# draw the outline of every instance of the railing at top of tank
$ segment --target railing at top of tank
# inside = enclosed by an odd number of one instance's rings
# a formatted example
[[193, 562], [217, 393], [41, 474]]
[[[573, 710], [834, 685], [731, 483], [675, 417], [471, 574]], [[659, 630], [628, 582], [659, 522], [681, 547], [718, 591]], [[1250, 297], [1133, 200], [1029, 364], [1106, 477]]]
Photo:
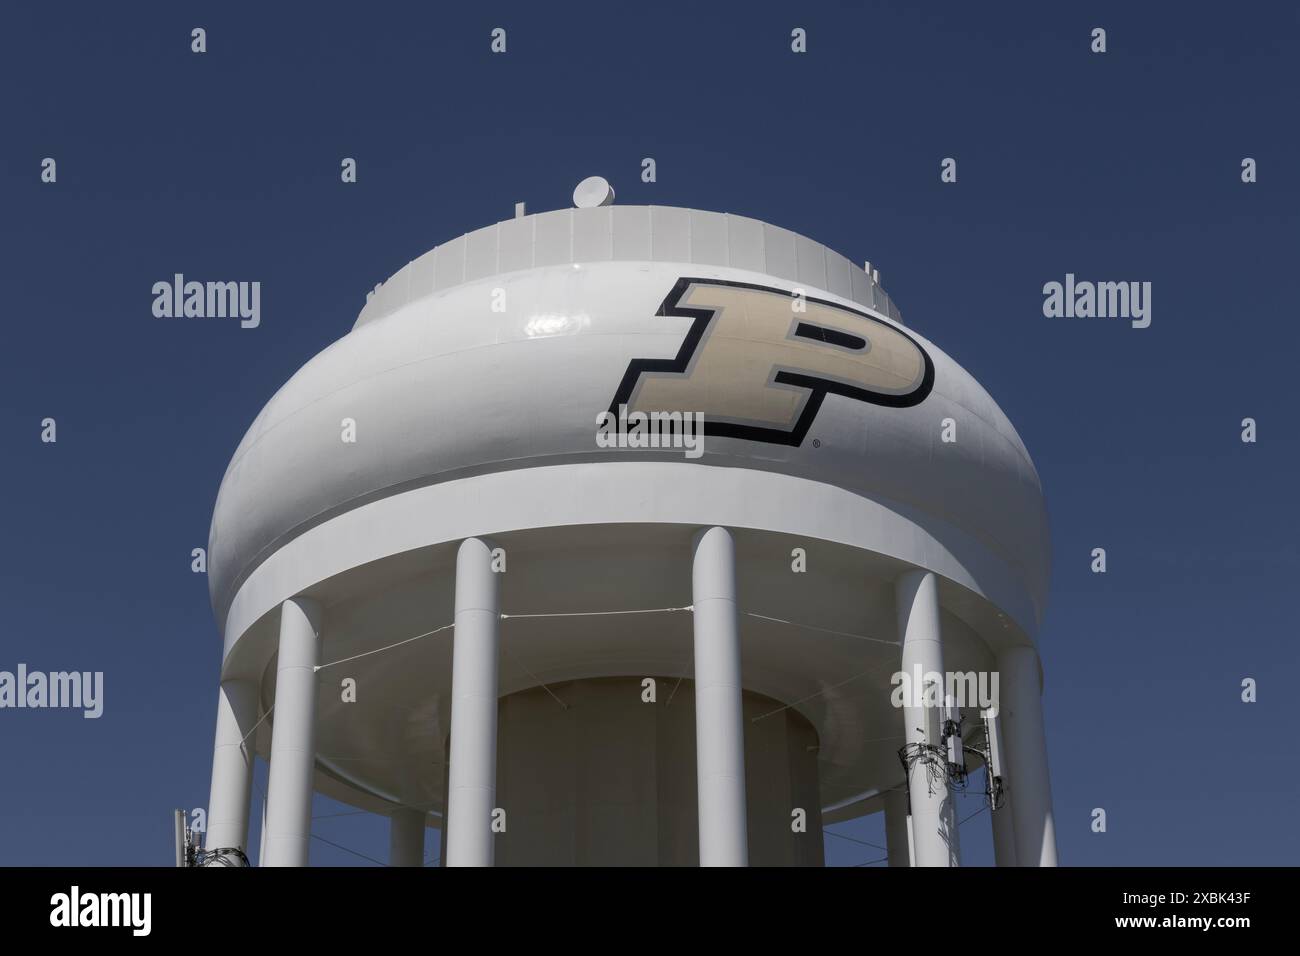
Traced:
[[884, 290], [859, 266], [821, 244], [796, 233], [748, 217], [676, 207], [613, 205], [587, 209], [565, 209], [505, 220], [453, 239], [413, 260], [369, 294], [353, 328], [371, 322], [427, 295], [494, 275], [547, 266], [581, 262], [632, 261], [676, 262], [729, 267], [759, 272], [841, 296], [902, 322], [900, 313]]

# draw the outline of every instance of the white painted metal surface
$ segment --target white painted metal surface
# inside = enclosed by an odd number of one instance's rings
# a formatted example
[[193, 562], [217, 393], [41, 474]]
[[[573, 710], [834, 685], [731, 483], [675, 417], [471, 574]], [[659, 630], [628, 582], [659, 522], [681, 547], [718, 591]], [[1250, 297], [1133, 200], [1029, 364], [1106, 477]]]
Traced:
[[[898, 628], [902, 645], [902, 671], [907, 675], [917, 671], [923, 675], [945, 674], [936, 578], [932, 572], [913, 570], [900, 575], [897, 584]], [[916, 866], [927, 867], [959, 865], [959, 855], [955, 842], [955, 824], [952, 796], [946, 777], [936, 780], [925, 763], [918, 760], [909, 769], [908, 781]], [[916, 747], [940, 745], [932, 729], [936, 712], [941, 707], [908, 705], [902, 709], [907, 744]], [[939, 750], [932, 759], [943, 760], [946, 756]], [[938, 690], [936, 703], [943, 701], [941, 685]]]
[[389, 867], [423, 867], [425, 853], [426, 815], [421, 809], [401, 807], [393, 810], [390, 816], [390, 844]]
[[314, 601], [304, 598], [285, 600], [281, 610], [279, 649], [268, 794], [266, 854], [268, 866], [300, 867], [308, 864], [311, 829], [313, 780], [315, 764], [315, 721], [317, 690], [318, 637], [321, 623], [321, 609]]
[[608, 206], [613, 203], [615, 196], [613, 188], [607, 180], [599, 176], [591, 176], [581, 181], [575, 189], [573, 196], [574, 207], [586, 209]]
[[495, 807], [499, 638], [499, 601], [498, 576], [492, 569], [492, 549], [485, 541], [471, 538], [461, 544], [456, 563], [455, 641], [453, 655], [449, 801], [448, 805], [447, 866], [491, 866], [493, 861], [492, 813]]
[[[1035, 471], [1014, 429], [984, 390], [937, 347], [909, 330], [934, 364], [934, 388], [919, 406], [897, 408], [827, 395], [799, 446], [707, 435], [702, 458], [689, 462], [681, 452], [597, 447], [596, 414], [611, 407], [633, 362], [669, 360], [681, 351], [692, 322], [656, 314], [681, 278], [702, 271], [686, 263], [612, 262], [527, 270], [507, 277], [491, 276], [415, 301], [381, 320], [363, 325], [307, 363], [268, 403], [237, 450], [218, 495], [209, 548], [212, 599], [223, 623], [243, 586], [269, 558], [307, 532], [364, 505], [468, 478], [565, 465], [624, 463], [719, 467], [800, 478], [839, 489], [902, 517], [939, 543], [917, 563], [938, 571], [947, 551], [959, 550], [973, 578], [1007, 582], [993, 598], [1028, 633], [1035, 631], [1045, 596], [1047, 557], [1046, 521]], [[721, 266], [703, 270], [709, 280], [763, 284], [786, 296], [798, 283]], [[746, 512], [743, 527], [817, 520], [796, 498], [777, 511]], [[530, 527], [572, 500], [561, 488], [532, 501]], [[767, 391], [761, 378], [734, 382], [737, 395]], [[356, 421], [357, 443], [340, 442], [340, 421]], [[956, 421], [957, 442], [941, 441], [940, 422]], [[909, 534], [881, 536], [878, 547], [895, 550]], [[629, 501], [617, 520], [638, 521], [642, 510]], [[495, 289], [505, 290], [506, 313], [492, 312]], [[493, 516], [483, 513], [474, 534], [487, 533]], [[470, 514], [438, 510], [433, 521]], [[857, 310], [853, 299], [823, 296]]]
[[883, 794], [883, 810], [885, 818], [886, 848], [888, 866], [892, 868], [907, 868], [911, 866], [911, 853], [908, 808], [908, 795], [905, 789], [893, 788]]
[[1038, 658], [1032, 647], [1012, 647], [999, 654], [998, 665], [1001, 676], [1003, 731], [1008, 767], [1008, 787], [1015, 830], [1015, 858], [1018, 866], [1057, 866], [1057, 853], [1045, 737], [1042, 721], [1041, 686]]
[[[449, 865], [492, 863], [497, 699], [548, 683], [616, 677], [708, 677], [697, 726], [701, 861], [743, 863], [747, 840], [740, 698], [753, 693], [794, 706], [816, 733], [820, 800], [845, 815], [877, 809], [898, 775], [897, 743], [879, 743], [901, 718], [889, 705], [889, 673], [911, 660], [985, 671], [1001, 660], [1022, 676], [1038, 633], [1049, 578], [1047, 526], [1038, 477], [1018, 434], [987, 392], [950, 357], [902, 322], [876, 279], [816, 241], [745, 217], [674, 208], [597, 205], [509, 219], [438, 246], [380, 285], [347, 335], [306, 363], [267, 403], [236, 450], [218, 493], [209, 544], [209, 588], [224, 637], [222, 678], [276, 703], [272, 721], [247, 742], [272, 761], [265, 858], [285, 866], [306, 863], [312, 788], [381, 813], [401, 804], [427, 805], [445, 833]], [[1040, 708], [1018, 684], [1005, 733], [1008, 771], [1017, 842], [1055, 861]], [[597, 414], [624, 405], [705, 415], [703, 454], [598, 445]], [[214, 749], [213, 801], [221, 826], [237, 837], [247, 778], [233, 758], [234, 723], [225, 716]], [[910, 826], [917, 865], [956, 862], [951, 812], [915, 795]], [[319, 696], [304, 664], [358, 656], [347, 672], [389, 705], [380, 713]], [[788, 566], [793, 548], [805, 549], [816, 572], [794, 582]], [[509, 553], [509, 574], [487, 571], [488, 538]], [[704, 528], [709, 546], [692, 561], [692, 539]], [[639, 609], [663, 611], [614, 619], [600, 615]], [[940, 438], [946, 419], [956, 423], [956, 442]], [[356, 442], [340, 440], [343, 422], [354, 423]], [[834, 678], [861, 673], [850, 693]], [[523, 651], [527, 667], [500, 664]]]
[[994, 856], [996, 867], [1013, 867], [1017, 865], [1015, 835], [1014, 813], [1008, 796], [1007, 801], [1001, 809], [992, 812], [991, 821], [994, 845]]
[[210, 796], [207, 808], [207, 831], [205, 835], [205, 849], [212, 851], [220, 849], [237, 849], [246, 853], [248, 841], [250, 791], [252, 780], [254, 751], [252, 742], [245, 744], [244, 739], [253, 729], [257, 719], [257, 687], [254, 682], [245, 680], [227, 680], [220, 685], [218, 696], [217, 723]]
[[736, 599], [734, 544], [728, 530], [716, 526], [699, 533], [694, 543], [693, 570], [694, 646], [700, 866], [746, 866], [748, 862], [744, 756], [744, 729], [741, 719], [741, 671]]

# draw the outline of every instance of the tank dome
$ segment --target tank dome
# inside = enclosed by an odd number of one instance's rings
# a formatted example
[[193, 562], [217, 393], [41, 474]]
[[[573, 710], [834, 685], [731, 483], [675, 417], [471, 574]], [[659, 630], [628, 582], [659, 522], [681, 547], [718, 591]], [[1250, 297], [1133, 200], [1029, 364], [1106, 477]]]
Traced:
[[[1007, 608], [1032, 632], [1046, 589], [1047, 535], [1039, 480], [1026, 449], [1008, 419], [984, 389], [939, 347], [903, 325], [897, 309], [870, 275], [833, 251], [797, 234], [741, 216], [665, 207], [610, 206], [549, 212], [500, 222], [437, 247], [400, 270], [370, 296], [352, 331], [306, 363], [269, 401], [238, 446], [220, 487], [210, 534], [210, 588], [218, 614], [223, 616], [242, 580], [270, 553], [314, 524], [399, 490], [470, 476], [575, 462], [660, 460], [790, 473], [886, 503], [973, 539], [1026, 578], [1028, 606]], [[702, 456], [689, 462], [680, 451], [597, 447], [597, 415], [633, 395], [624, 380], [644, 368], [638, 391], [700, 404], [706, 422]], [[772, 340], [768, 319], [777, 313], [843, 341]], [[941, 442], [940, 422], [956, 421], [958, 441]], [[699, 315], [719, 315], [701, 344]], [[355, 422], [355, 443], [340, 439], [344, 420]], [[803, 292], [805, 312], [791, 313], [791, 295]]]

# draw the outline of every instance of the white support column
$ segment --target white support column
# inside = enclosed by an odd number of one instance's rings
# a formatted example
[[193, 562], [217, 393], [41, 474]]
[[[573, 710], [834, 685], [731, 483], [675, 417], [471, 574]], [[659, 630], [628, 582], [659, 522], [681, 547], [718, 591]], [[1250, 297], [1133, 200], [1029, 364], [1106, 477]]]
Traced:
[[907, 868], [911, 866], [908, 826], [908, 795], [905, 789], [894, 789], [886, 791], [883, 795], [888, 866]]
[[259, 867], [267, 865], [267, 837], [268, 833], [267, 822], [267, 803], [265, 795], [261, 802], [261, 819], [258, 862]]
[[997, 785], [1001, 790], [998, 808], [990, 812], [994, 848], [995, 864], [999, 867], [1016, 867], [1014, 818], [1006, 788], [1005, 765], [1005, 746], [1001, 730], [1003, 720], [995, 706], [981, 712], [988, 760], [984, 771], [990, 788], [996, 786], [991, 776], [996, 775], [1000, 781]]
[[[930, 571], [914, 570], [900, 574], [896, 586], [898, 626], [902, 648], [902, 670], [913, 682], [917, 676], [937, 675], [940, 685], [932, 698], [942, 704], [944, 670], [936, 576]], [[941, 782], [932, 782], [929, 768], [919, 761], [910, 769], [908, 781], [914, 844], [913, 864], [919, 867], [960, 865], [954, 807], [945, 772]], [[939, 744], [936, 728], [942, 725], [941, 708], [920, 706], [904, 706], [905, 736], [908, 744]], [[912, 692], [919, 702], [924, 688], [912, 687]], [[935, 755], [946, 764], [947, 756]]]
[[498, 575], [492, 571], [491, 547], [482, 540], [471, 538], [461, 544], [457, 557], [455, 589], [455, 632], [453, 648], [452, 701], [446, 851], [446, 866], [493, 866], [494, 838], [491, 828], [495, 799], [497, 739], [499, 638], [499, 598]]
[[1057, 866], [1057, 855], [1050, 783], [1041, 705], [1041, 683], [1038, 657], [1034, 648], [1020, 646], [1005, 649], [997, 656], [1000, 675], [1002, 735], [1006, 750], [1007, 787], [1015, 834], [1015, 859], [1018, 866]]
[[204, 844], [205, 850], [234, 849], [247, 853], [250, 800], [254, 758], [251, 739], [245, 744], [244, 737], [251, 732], [257, 721], [257, 686], [253, 681], [229, 680], [220, 685], [210, 795], [207, 811], [207, 829]]
[[700, 532], [694, 539], [693, 570], [694, 641], [699, 847], [700, 866], [748, 866], [748, 855], [740, 653], [736, 596], [734, 543], [728, 530], [717, 526]]
[[426, 824], [425, 813], [417, 808], [402, 807], [393, 810], [390, 816], [390, 867], [422, 867], [424, 862], [424, 847]]
[[995, 862], [996, 867], [1016, 867], [1015, 829], [1014, 827], [1013, 810], [1008, 802], [999, 809], [991, 812]]
[[266, 866], [301, 867], [308, 865], [313, 787], [317, 690], [318, 641], [320, 628], [320, 609], [314, 600], [300, 597], [285, 601], [281, 608], [277, 677], [267, 801]]

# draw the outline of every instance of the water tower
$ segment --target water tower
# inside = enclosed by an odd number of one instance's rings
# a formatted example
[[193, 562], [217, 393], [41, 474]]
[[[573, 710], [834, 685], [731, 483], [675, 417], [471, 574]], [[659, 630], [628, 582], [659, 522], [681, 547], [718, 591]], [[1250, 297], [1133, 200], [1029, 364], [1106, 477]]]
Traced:
[[234, 453], [217, 498], [209, 543], [210, 593], [224, 643], [207, 839], [208, 859], [229, 862], [247, 853], [253, 758], [270, 761], [260, 864], [307, 864], [313, 791], [391, 818], [392, 864], [821, 865], [823, 823], [883, 810], [893, 866], [957, 864], [951, 778], [939, 754], [950, 715], [978, 743], [980, 713], [894, 706], [895, 673], [998, 673], [1001, 806], [992, 816], [999, 865], [1054, 865], [1055, 849], [1035, 643], [1048, 584], [1048, 537], [1039, 477], [1014, 427], [975, 379], [903, 320], [871, 271], [808, 238], [748, 217], [682, 208], [617, 205], [606, 182], [593, 177], [577, 189], [574, 208], [514, 217], [448, 241], [409, 263], [371, 292], [351, 331], [307, 362], [267, 403]]

